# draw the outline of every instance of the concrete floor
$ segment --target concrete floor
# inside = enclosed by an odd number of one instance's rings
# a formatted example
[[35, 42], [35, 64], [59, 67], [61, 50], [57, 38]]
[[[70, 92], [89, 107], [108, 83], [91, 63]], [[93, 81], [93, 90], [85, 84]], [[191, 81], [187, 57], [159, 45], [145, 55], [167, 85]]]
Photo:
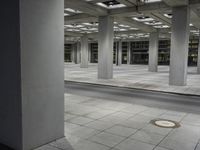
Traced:
[[[200, 146], [199, 142], [200, 136], [200, 115], [189, 113], [168, 110], [127, 103], [110, 100], [93, 98], [90, 97], [65, 94], [65, 134], [66, 138], [61, 139], [37, 149], [38, 150], [200, 150]], [[149, 123], [151, 119], [161, 118], [173, 120], [178, 122], [181, 124], [181, 128], [173, 129], [159, 128]]]
[[152, 72], [148, 72], [148, 66], [146, 65], [126, 65], [118, 66], [114, 65], [114, 78], [110, 80], [101, 80], [97, 79], [97, 64], [89, 64], [89, 68], [80, 68], [80, 64], [65, 64], [65, 80], [72, 81], [90, 83], [108, 85], [123, 87], [135, 88], [159, 91], [177, 93], [191, 94], [196, 95], [200, 95], [200, 75], [196, 73], [196, 67], [189, 67], [188, 70], [188, 82], [187, 86], [170, 86], [168, 85], [169, 79], [169, 67], [167, 66], [159, 66], [158, 72], [154, 73]]

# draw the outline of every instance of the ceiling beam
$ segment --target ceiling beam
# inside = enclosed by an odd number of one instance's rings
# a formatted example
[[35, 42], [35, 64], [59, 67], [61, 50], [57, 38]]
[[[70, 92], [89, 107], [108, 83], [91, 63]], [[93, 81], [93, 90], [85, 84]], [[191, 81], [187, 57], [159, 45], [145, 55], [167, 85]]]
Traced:
[[113, 16], [129, 16], [138, 14], [143, 13], [148, 13], [155, 12], [166, 11], [171, 9], [170, 6], [169, 6], [162, 2], [157, 2], [155, 3], [146, 4], [141, 6], [140, 5], [137, 9], [135, 6], [131, 7], [127, 7], [121, 8], [113, 9], [109, 11], [109, 14]]
[[189, 1], [187, 0], [163, 0], [166, 4], [172, 7], [178, 6], [182, 6], [190, 4], [189, 3]]
[[70, 24], [79, 23], [88, 22], [92, 22], [90, 21], [96, 22], [98, 20], [97, 17], [86, 14], [76, 14], [78, 15], [69, 16], [65, 16], [65, 25]]

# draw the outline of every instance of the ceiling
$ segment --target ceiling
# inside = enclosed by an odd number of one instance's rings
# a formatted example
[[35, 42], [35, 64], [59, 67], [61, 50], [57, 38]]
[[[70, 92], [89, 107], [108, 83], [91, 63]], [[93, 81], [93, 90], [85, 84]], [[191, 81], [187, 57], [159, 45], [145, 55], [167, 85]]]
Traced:
[[134, 39], [149, 38], [149, 33], [159, 31], [160, 35], [160, 38], [170, 38], [171, 30], [171, 19], [173, 15], [172, 12], [172, 7], [179, 6], [188, 5], [191, 9], [190, 32], [192, 37], [199, 37], [200, 21], [200, 0], [65, 0], [65, 13], [64, 11], [65, 19], [65, 33], [66, 39], [70, 41], [74, 41], [78, 40], [82, 35], [87, 34], [89, 38], [93, 40], [97, 40], [98, 30], [98, 17], [108, 15], [113, 16], [115, 21], [114, 23], [115, 39], [120, 39], [129, 40]]

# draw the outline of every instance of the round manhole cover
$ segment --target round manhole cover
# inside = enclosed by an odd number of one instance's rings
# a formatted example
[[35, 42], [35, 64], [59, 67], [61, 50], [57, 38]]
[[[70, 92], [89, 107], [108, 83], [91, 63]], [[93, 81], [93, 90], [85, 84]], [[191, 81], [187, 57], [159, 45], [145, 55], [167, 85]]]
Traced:
[[169, 120], [163, 119], [156, 119], [154, 120], [153, 120], [150, 122], [154, 125], [159, 126], [157, 127], [168, 128], [176, 128], [180, 127], [180, 124], [177, 122]]

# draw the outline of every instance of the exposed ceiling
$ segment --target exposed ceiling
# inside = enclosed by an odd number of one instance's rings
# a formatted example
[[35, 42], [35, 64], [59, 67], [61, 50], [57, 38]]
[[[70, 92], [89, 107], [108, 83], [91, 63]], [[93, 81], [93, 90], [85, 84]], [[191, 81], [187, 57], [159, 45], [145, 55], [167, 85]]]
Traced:
[[200, 22], [200, 0], [65, 0], [65, 35], [68, 39], [72, 40], [76, 40], [84, 34], [88, 34], [88, 38], [97, 39], [98, 31], [98, 17], [101, 16], [110, 15], [114, 17], [115, 21], [114, 23], [115, 39], [129, 39], [148, 38], [150, 32], [160, 31], [160, 38], [169, 38], [171, 33], [171, 19], [173, 15], [171, 11], [173, 7], [185, 5], [189, 5], [191, 9], [191, 20], [190, 26], [191, 36], [199, 36]]

